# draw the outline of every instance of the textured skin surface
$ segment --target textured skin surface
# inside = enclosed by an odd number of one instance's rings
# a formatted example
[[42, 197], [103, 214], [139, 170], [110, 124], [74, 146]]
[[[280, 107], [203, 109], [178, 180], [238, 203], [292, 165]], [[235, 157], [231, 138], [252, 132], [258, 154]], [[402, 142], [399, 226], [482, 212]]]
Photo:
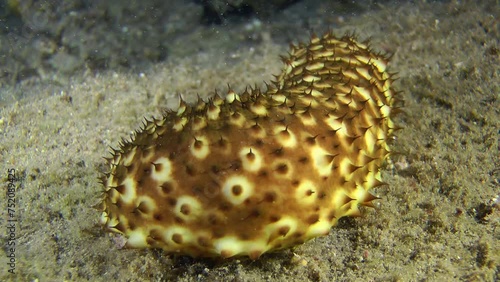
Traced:
[[255, 259], [265, 252], [293, 246], [315, 237], [327, 234], [340, 217], [360, 215], [359, 205], [370, 206], [375, 197], [369, 193], [370, 189], [381, 184], [379, 167], [389, 152], [387, 143], [396, 128], [391, 119], [397, 99], [391, 85], [391, 76], [386, 70], [387, 60], [381, 55], [371, 52], [367, 46], [348, 36], [338, 39], [329, 33], [320, 38], [314, 36], [308, 45], [292, 46], [289, 56], [283, 59], [285, 65], [282, 72], [264, 93], [255, 88], [238, 95], [230, 90], [224, 99], [217, 95], [206, 101], [200, 101], [192, 106], [182, 102], [178, 110], [166, 113], [163, 118], [150, 121], [109, 158], [110, 171], [102, 178], [105, 188], [101, 223], [110, 231], [124, 234], [129, 248], [161, 248], [170, 253], [215, 257], [248, 256]]

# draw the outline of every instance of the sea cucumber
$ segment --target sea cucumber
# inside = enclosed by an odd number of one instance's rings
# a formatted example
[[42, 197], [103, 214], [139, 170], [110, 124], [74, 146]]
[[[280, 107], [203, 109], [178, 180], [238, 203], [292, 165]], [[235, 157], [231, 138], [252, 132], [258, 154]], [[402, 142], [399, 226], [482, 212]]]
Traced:
[[381, 184], [380, 166], [389, 153], [389, 142], [397, 128], [393, 120], [399, 98], [392, 86], [394, 76], [387, 71], [388, 60], [384, 55], [372, 52], [366, 43], [358, 42], [353, 36], [347, 35], [337, 39], [331, 32], [319, 37], [313, 35], [308, 44], [292, 45], [289, 56], [282, 59], [284, 63], [282, 73], [268, 85], [267, 90], [248, 89], [239, 95], [230, 89], [224, 98], [216, 94], [206, 101], [200, 100], [192, 106], [181, 100], [179, 109], [165, 113], [162, 118], [149, 120], [128, 141], [124, 141], [108, 160], [109, 170], [102, 178], [104, 188], [100, 222], [107, 230], [121, 234], [127, 239], [126, 247], [134, 248], [161, 248], [167, 252], [198, 257], [219, 257], [248, 256], [255, 260], [266, 252], [291, 247], [321, 235], [326, 235], [342, 216], [360, 216], [359, 205], [371, 206], [375, 196], [368, 191]]

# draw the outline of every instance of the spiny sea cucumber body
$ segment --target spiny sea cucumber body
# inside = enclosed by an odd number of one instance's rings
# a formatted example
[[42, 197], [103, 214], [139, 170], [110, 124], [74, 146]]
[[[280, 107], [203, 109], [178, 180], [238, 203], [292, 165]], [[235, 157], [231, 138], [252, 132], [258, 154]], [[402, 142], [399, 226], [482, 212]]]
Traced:
[[182, 101], [178, 110], [166, 112], [162, 118], [149, 121], [129, 141], [125, 141], [108, 159], [110, 170], [102, 179], [104, 185], [103, 210], [100, 221], [108, 230], [122, 234], [127, 240], [126, 246], [134, 248], [161, 248], [167, 252], [193, 256], [214, 257], [248, 256], [254, 260], [266, 252], [294, 246], [315, 237], [328, 234], [332, 226], [343, 216], [355, 216], [360, 214], [359, 205], [370, 205], [376, 197], [369, 193], [370, 189], [383, 183], [379, 171], [380, 165], [389, 152], [388, 143], [396, 128], [392, 119], [398, 99], [391, 85], [393, 80], [386, 70], [387, 59], [382, 55], [371, 52], [368, 46], [347, 35], [339, 39], [328, 33], [321, 37], [313, 36], [309, 44], [291, 47], [290, 55], [284, 59], [284, 70], [265, 90], [251, 89], [239, 94], [230, 91], [224, 99], [217, 95], [208, 100], [189, 105]]

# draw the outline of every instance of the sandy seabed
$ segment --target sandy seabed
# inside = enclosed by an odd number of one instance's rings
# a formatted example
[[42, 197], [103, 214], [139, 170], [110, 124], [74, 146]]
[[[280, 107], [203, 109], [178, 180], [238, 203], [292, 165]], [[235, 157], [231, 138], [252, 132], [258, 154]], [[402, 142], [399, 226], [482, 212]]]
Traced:
[[[228, 52], [207, 48], [193, 56], [170, 58], [142, 72], [107, 71], [96, 73], [84, 73], [63, 91], [54, 92], [50, 88], [33, 83], [22, 88], [35, 94], [4, 106], [0, 111], [0, 141], [2, 188], [17, 187], [14, 193], [0, 193], [1, 236], [4, 247], [0, 249], [0, 281], [356, 281], [500, 281], [500, 158], [499, 151], [500, 107], [500, 6], [498, 1], [458, 1], [411, 4], [387, 5], [334, 23], [324, 23], [324, 30], [330, 29], [337, 35], [354, 30], [361, 39], [370, 37], [373, 50], [394, 53], [389, 69], [398, 73], [397, 90], [403, 90], [404, 112], [397, 116], [397, 122], [402, 128], [392, 146], [394, 153], [382, 169], [385, 185], [373, 191], [379, 198], [374, 209], [365, 209], [361, 218], [344, 218], [327, 236], [315, 239], [293, 249], [264, 255], [259, 260], [235, 259], [219, 261], [170, 256], [158, 250], [125, 250], [116, 248], [117, 242], [97, 225], [99, 212], [91, 207], [98, 203], [102, 187], [96, 182], [100, 171], [106, 170], [102, 156], [109, 156], [109, 146], [117, 147], [118, 142], [140, 126], [143, 116], [160, 116], [163, 108], [176, 108], [179, 92], [189, 101], [195, 101], [197, 93], [206, 98], [216, 89], [224, 93], [228, 83], [239, 92], [248, 84], [262, 85], [281, 69], [279, 54], [285, 54], [288, 46], [275, 42], [264, 26], [260, 45], [240, 47]], [[8, 272], [11, 254], [15, 255], [15, 275]], [[9, 239], [15, 239], [15, 252], [8, 245]], [[15, 173], [17, 179], [10, 182], [8, 172]], [[15, 206], [8, 209], [9, 200], [14, 198]], [[17, 222], [8, 222], [10, 212]], [[307, 39], [307, 33], [297, 39]]]

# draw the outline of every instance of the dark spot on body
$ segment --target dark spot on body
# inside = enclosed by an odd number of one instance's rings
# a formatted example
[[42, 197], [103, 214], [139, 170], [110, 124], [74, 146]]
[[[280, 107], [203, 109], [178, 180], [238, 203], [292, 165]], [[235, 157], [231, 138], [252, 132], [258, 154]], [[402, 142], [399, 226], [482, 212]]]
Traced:
[[262, 139], [258, 139], [255, 141], [255, 145], [258, 147], [262, 147], [264, 144], [263, 140]]
[[295, 232], [292, 236], [296, 238], [302, 237], [304, 234], [305, 233], [299, 232]]
[[257, 218], [257, 217], [261, 216], [261, 212], [257, 209], [253, 209], [255, 210], [252, 210], [249, 216], [249, 217], [253, 217]]
[[231, 161], [230, 168], [236, 171], [240, 169], [241, 167], [241, 162], [240, 160], [236, 160], [232, 162]]
[[204, 119], [198, 116], [196, 116], [193, 121], [193, 123], [197, 126], [203, 123]]
[[287, 139], [289, 138], [291, 134], [288, 132], [287, 128], [283, 130], [278, 134], [282, 136], [281, 137], [285, 139], [285, 138]]
[[286, 236], [289, 231], [290, 231], [290, 227], [288, 226], [283, 226], [278, 229], [278, 234], [282, 236]]
[[220, 229], [216, 229], [214, 230], [213, 231], [213, 237], [216, 239], [223, 237], [225, 233], [224, 234], [224, 230]]
[[182, 244], [183, 240], [183, 238], [181, 234], [176, 233], [172, 235], [172, 241], [173, 241], [178, 244]]
[[203, 142], [199, 140], [195, 140], [194, 144], [194, 148], [198, 150], [200, 150], [202, 148], [203, 144]]
[[222, 202], [224, 203], [219, 204], [219, 209], [222, 211], [227, 211], [231, 210], [231, 204], [227, 202]]
[[147, 176], [143, 175], [144, 176], [140, 178], [142, 179], [137, 180], [137, 183], [136, 183], [138, 187], [144, 186], [143, 185], [144, 181], [145, 183], [145, 178], [147, 178]]
[[212, 165], [211, 169], [212, 173], [217, 174], [221, 171], [220, 170], [218, 166], [214, 165]]
[[165, 182], [160, 186], [163, 193], [167, 194], [173, 191], [173, 187], [172, 187], [171, 183], [167, 182]]
[[189, 215], [191, 212], [191, 207], [187, 204], [182, 204], [180, 208], [180, 212], [185, 215]]
[[127, 166], [126, 165], [127, 173], [128, 175], [129, 173], [130, 175], [131, 171], [132, 173], [135, 167], [134, 163], [131, 164]]
[[163, 241], [162, 239], [162, 235], [160, 231], [156, 229], [152, 229], [149, 234], [148, 239], [151, 239], [155, 241]]
[[254, 125], [250, 128], [253, 133], [255, 134], [259, 134], [263, 129], [257, 124]]
[[168, 159], [172, 161], [175, 160], [177, 153], [175, 152], [170, 152], [169, 155]]
[[185, 168], [186, 173], [190, 176], [195, 176], [196, 172], [195, 170], [192, 166], [188, 165], [186, 165]]
[[222, 148], [226, 147], [228, 145], [226, 140], [221, 137], [217, 143], [218, 146]]
[[279, 174], [285, 174], [287, 173], [289, 169], [287, 164], [282, 163], [277, 165], [276, 170]]
[[335, 210], [331, 210], [328, 215], [328, 220], [331, 221], [335, 219], [336, 218], [335, 213], [336, 213]]
[[270, 221], [273, 223], [278, 221], [282, 218], [281, 217], [277, 215], [274, 215], [270, 216]]
[[236, 185], [232, 186], [231, 190], [233, 194], [233, 195], [237, 196], [241, 195], [241, 194], [243, 190], [244, 189], [240, 186], [242, 185]]
[[122, 232], [124, 232], [126, 229], [125, 225], [121, 222], [119, 222], [114, 228]]
[[277, 194], [274, 192], [266, 192], [264, 196], [264, 201], [271, 203], [276, 201], [277, 198]]
[[235, 112], [229, 117], [232, 119], [236, 120], [240, 119], [241, 115], [239, 112]]
[[149, 211], [150, 211], [148, 206], [146, 202], [142, 201], [144, 202], [142, 202], [137, 206], [137, 210], [138, 210], [143, 213], [149, 213]]
[[204, 236], [199, 236], [201, 237], [198, 237], [197, 241], [199, 245], [203, 247], [207, 247], [210, 246], [210, 242], [209, 238], [208, 238]]
[[204, 187], [203, 187], [199, 185], [194, 185], [191, 189], [192, 193], [198, 197], [200, 196], [198, 195], [203, 195], [204, 191], [205, 191]]
[[150, 237], [146, 237], [146, 242], [147, 244], [152, 246], [152, 245], [156, 244], [156, 242], [155, 238]]
[[309, 216], [307, 220], [307, 223], [311, 225], [317, 222], [318, 222], [319, 218], [319, 215], [315, 214], [310, 216]]
[[170, 196], [167, 200], [168, 204], [171, 206], [175, 206], [177, 203], [177, 199], [173, 198], [170, 198]]
[[305, 157], [301, 157], [299, 160], [300, 163], [305, 164], [308, 162], [308, 158], [304, 156]]
[[316, 137], [318, 136], [313, 136], [315, 137], [307, 137], [305, 141], [306, 141], [306, 144], [310, 145], [314, 145], [316, 142]]
[[115, 189], [115, 190], [121, 194], [123, 194], [124, 193], [126, 189], [125, 185], [119, 185], [113, 188]]
[[272, 154], [278, 157], [283, 156], [284, 152], [283, 148], [282, 147], [277, 149], [276, 149], [271, 152], [271, 154]]
[[158, 164], [152, 163], [152, 164], [154, 167], [156, 172], [158, 172], [162, 170], [163, 169], [163, 165], [162, 164]]
[[250, 161], [254, 161], [255, 159], [255, 155], [251, 150], [250, 148], [250, 152], [246, 154], [246, 158]]
[[336, 154], [332, 155], [330, 154], [328, 154], [324, 156], [326, 161], [326, 163], [330, 164], [331, 163], [332, 163], [335, 158], [336, 157], [340, 154]]

